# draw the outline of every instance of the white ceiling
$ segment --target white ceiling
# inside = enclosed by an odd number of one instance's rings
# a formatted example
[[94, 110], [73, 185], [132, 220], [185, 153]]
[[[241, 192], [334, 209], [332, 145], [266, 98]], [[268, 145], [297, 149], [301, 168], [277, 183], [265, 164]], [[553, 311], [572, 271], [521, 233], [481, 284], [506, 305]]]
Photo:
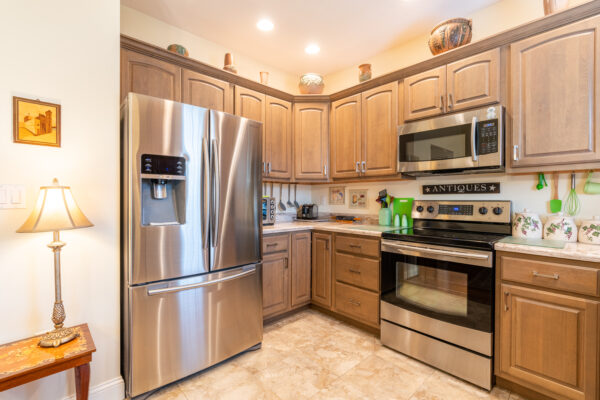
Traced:
[[[284, 0], [121, 0], [122, 4], [204, 38], [282, 70], [295, 74], [310, 72], [326, 74], [354, 65], [369, 61], [369, 57], [429, 31], [436, 23], [449, 18], [464, 16], [498, 1], [494, 0]], [[267, 17], [276, 25], [273, 31], [261, 32], [256, 27], [257, 20]], [[309, 42], [317, 42], [322, 51], [316, 55], [308, 55], [303, 51]]]

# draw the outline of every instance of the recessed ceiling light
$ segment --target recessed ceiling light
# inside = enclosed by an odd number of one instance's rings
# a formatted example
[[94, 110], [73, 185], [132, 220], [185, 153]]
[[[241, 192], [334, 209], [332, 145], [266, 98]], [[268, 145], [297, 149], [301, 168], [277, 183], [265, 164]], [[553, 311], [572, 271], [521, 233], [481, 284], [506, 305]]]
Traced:
[[306, 46], [305, 51], [307, 54], [311, 54], [311, 55], [319, 53], [320, 49], [320, 47], [316, 44], [312, 43]]
[[273, 30], [274, 26], [273, 22], [268, 19], [262, 19], [257, 22], [257, 28], [262, 31], [269, 31]]

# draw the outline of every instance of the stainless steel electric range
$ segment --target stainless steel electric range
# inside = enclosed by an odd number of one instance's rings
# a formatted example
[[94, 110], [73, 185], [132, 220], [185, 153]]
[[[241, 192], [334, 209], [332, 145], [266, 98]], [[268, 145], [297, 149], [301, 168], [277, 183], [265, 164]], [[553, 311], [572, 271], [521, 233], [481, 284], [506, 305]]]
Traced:
[[494, 243], [502, 238], [511, 234], [511, 201], [415, 201], [412, 214], [414, 228], [391, 230], [382, 234], [381, 284], [381, 342], [385, 345], [486, 389], [492, 389], [494, 306]]

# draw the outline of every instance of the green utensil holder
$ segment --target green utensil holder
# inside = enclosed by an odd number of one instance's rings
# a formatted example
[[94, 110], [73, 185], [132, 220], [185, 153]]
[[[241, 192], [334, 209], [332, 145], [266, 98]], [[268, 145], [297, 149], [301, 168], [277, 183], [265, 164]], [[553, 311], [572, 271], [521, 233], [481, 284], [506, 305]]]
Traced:
[[389, 208], [381, 208], [379, 211], [379, 225], [386, 226], [390, 226], [392, 223], [392, 210]]
[[405, 227], [413, 227], [412, 212], [414, 198], [394, 198], [392, 206], [392, 219], [395, 220], [397, 214], [401, 222], [403, 220], [402, 216], [405, 215], [405, 221], [409, 224]]

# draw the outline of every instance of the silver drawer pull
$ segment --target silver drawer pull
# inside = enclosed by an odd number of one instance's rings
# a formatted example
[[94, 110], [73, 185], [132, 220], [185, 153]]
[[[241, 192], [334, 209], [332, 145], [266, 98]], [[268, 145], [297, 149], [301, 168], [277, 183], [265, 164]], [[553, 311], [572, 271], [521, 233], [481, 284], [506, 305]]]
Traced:
[[355, 269], [349, 268], [349, 272], [357, 274], [361, 274], [361, 271]]
[[352, 248], [361, 248], [361, 245], [351, 244], [349, 244], [349, 247]]
[[356, 306], [360, 306], [361, 305], [360, 301], [355, 300], [351, 298], [351, 299], [348, 300], [349, 303]]
[[534, 277], [547, 278], [557, 280], [559, 279], [559, 274], [557, 273], [551, 274], [553, 275], [538, 273], [537, 271], [533, 271], [532, 273]]
[[275, 243], [267, 243], [266, 246], [269, 247], [277, 246], [279, 244]]

